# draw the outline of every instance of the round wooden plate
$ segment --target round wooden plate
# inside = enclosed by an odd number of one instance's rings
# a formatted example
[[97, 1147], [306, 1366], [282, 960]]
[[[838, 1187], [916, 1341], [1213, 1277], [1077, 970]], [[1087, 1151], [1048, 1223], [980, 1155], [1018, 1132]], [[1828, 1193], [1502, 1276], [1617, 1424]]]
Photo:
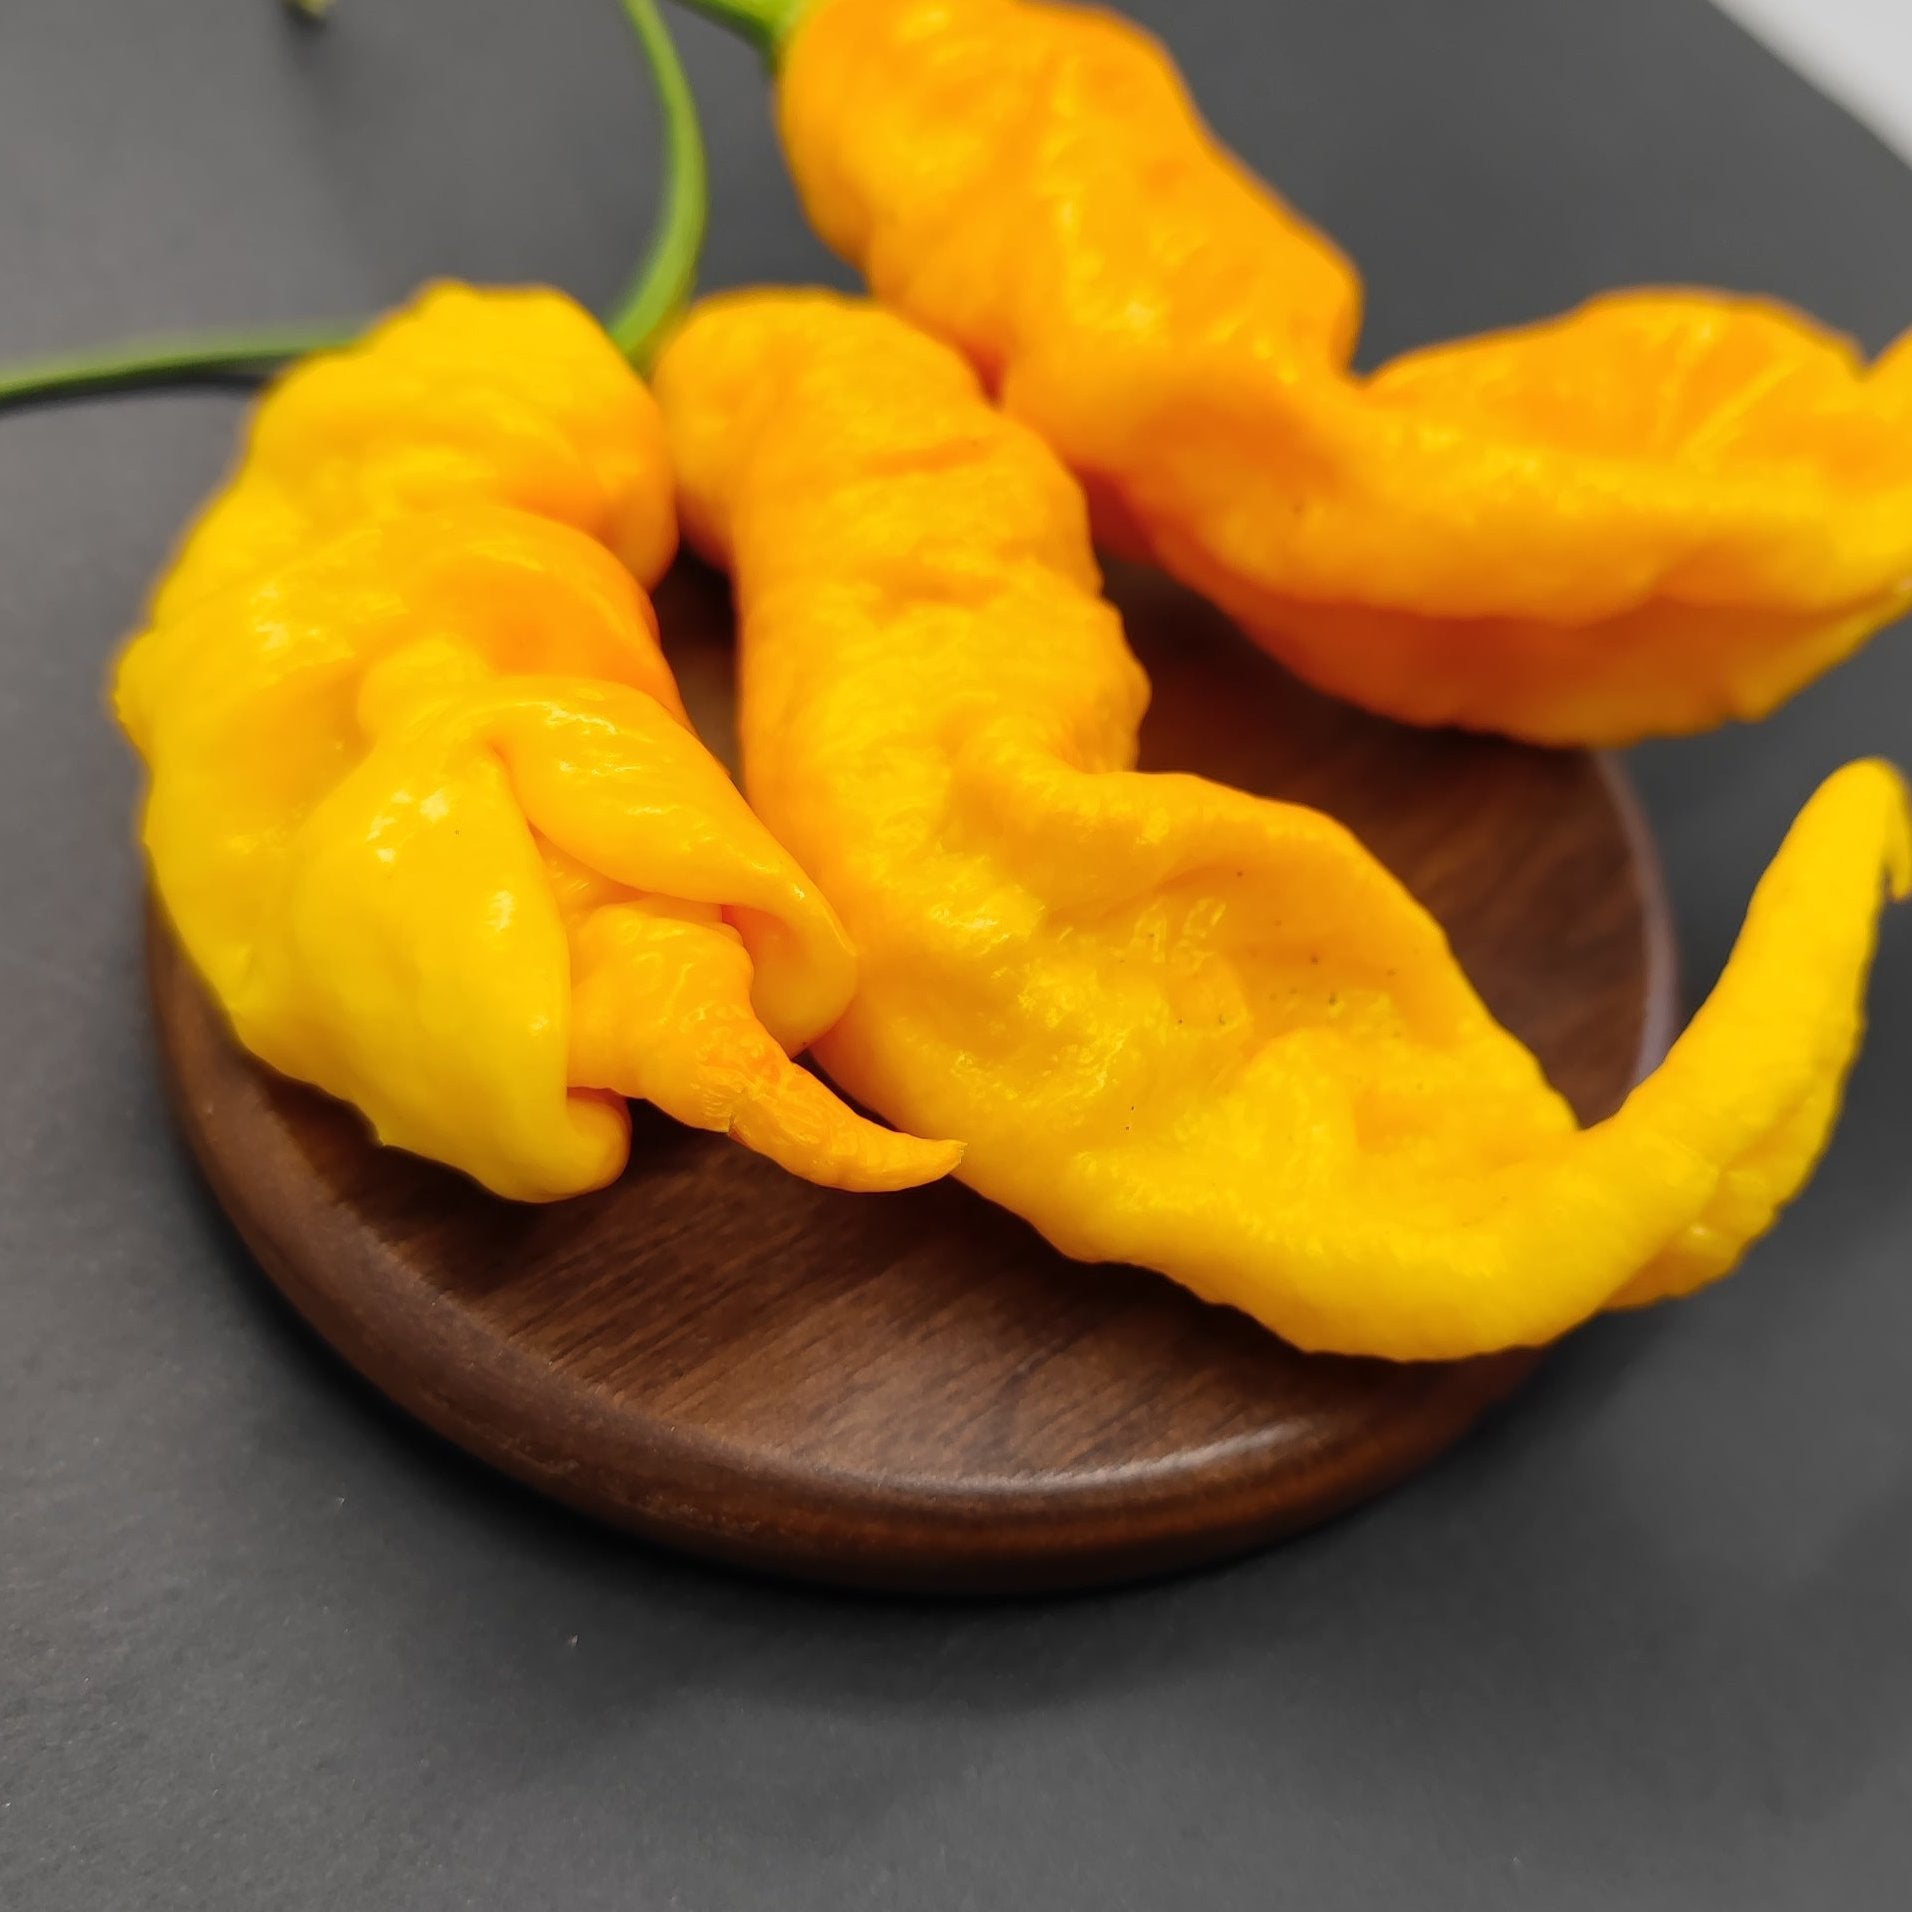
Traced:
[[[1435, 1457], [1532, 1369], [1536, 1354], [1424, 1367], [1301, 1356], [1232, 1311], [1208, 1307], [1152, 1273], [1066, 1262], [1024, 1225], [953, 1183], [891, 1197], [843, 1196], [792, 1179], [739, 1147], [638, 1110], [630, 1170], [611, 1190], [550, 1208], [511, 1207], [438, 1166], [373, 1146], [349, 1110], [261, 1069], [237, 1049], [157, 917], [150, 970], [165, 1067], [183, 1124], [218, 1197], [267, 1272], [321, 1336], [390, 1397], [464, 1448], [558, 1499], [658, 1540], [728, 1560], [846, 1584], [940, 1591], [1031, 1590], [1092, 1584], [1213, 1560], [1309, 1525], [1392, 1484]], [[1399, 729], [1308, 693], [1192, 599], [1144, 573], [1114, 580], [1155, 689], [1144, 766], [1197, 769], [1257, 791], [1309, 801], [1347, 820], [1438, 915], [1483, 994], [1589, 1120], [1609, 1112], [1668, 1041], [1673, 998], [1670, 940], [1653, 854], [1619, 773], [1597, 758]], [[686, 565], [659, 602], [688, 702], [714, 748], [730, 740], [728, 611], [721, 582]]]

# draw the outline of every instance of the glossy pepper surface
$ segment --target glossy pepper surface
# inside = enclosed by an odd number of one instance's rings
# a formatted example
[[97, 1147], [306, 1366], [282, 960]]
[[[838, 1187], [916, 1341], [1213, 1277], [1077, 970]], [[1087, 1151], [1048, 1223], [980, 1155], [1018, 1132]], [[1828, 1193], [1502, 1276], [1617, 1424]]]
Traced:
[[864, 271], [876, 296], [963, 350], [1013, 415], [1045, 436], [1088, 487], [1103, 536], [1204, 591], [1299, 673], [1332, 692], [1412, 722], [1454, 722], [1550, 742], [1615, 742], [1762, 715], [1912, 603], [1912, 339], [1868, 368], [1847, 341], [1772, 303], [1684, 291], [1618, 293], [1551, 322], [1411, 354], [1366, 377], [1350, 372], [1361, 286], [1343, 255], [1217, 144], [1160, 45], [1111, 13], [1019, 0], [814, 0], [783, 42], [779, 107], [786, 152], [807, 208], [824, 239]]
[[1663, 1064], [1610, 1120], [1582, 1131], [1527, 1050], [1494, 1022], [1457, 966], [1438, 926], [1344, 828], [1318, 813], [1187, 777], [1132, 770], [1147, 684], [1099, 587], [1081, 491], [1034, 432], [994, 410], [960, 357], [880, 309], [823, 295], [758, 294], [705, 303], [666, 349], [656, 375], [689, 535], [733, 572], [741, 616], [745, 781], [757, 809], [819, 879], [859, 945], [859, 994], [817, 1052], [836, 1081], [896, 1122], [966, 1144], [960, 1175], [1077, 1257], [1147, 1264], [1250, 1314], [1302, 1348], [1441, 1358], [1549, 1340], [1601, 1308], [1678, 1294], [1726, 1272], [1802, 1183], [1823, 1146], [1856, 1041], [1883, 886], [1912, 880], [1904, 793], [1895, 772], [1874, 762], [1843, 769], [1811, 799], [1761, 883], [1724, 979]]
[[352, 348], [297, 369], [261, 403], [237, 471], [188, 536], [116, 678], [117, 711], [151, 772], [143, 828], [155, 883], [178, 934], [245, 1045], [274, 1067], [358, 1104], [384, 1140], [455, 1165], [504, 1196], [544, 1200], [614, 1178], [627, 1155], [626, 1096], [647, 1098], [684, 1122], [729, 1132], [800, 1174], [850, 1188], [900, 1187], [944, 1172], [954, 1151], [890, 1133], [854, 1114], [788, 1056], [838, 1017], [854, 986], [854, 960], [837, 918], [688, 728], [645, 592], [676, 543], [668, 464], [654, 401], [591, 318], [555, 292], [436, 289]]

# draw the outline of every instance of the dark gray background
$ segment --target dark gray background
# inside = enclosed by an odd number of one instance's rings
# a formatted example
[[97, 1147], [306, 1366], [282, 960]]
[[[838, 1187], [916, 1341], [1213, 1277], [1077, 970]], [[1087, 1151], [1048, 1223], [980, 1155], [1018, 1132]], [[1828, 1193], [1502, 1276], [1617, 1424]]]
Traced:
[[[1127, 1909], [1900, 1908], [1912, 1876], [1912, 1162], [1912, 922], [1888, 927], [1869, 1050], [1821, 1179], [1741, 1278], [1697, 1303], [1580, 1335], [1516, 1407], [1422, 1482], [1310, 1539], [1228, 1571], [1108, 1598], [967, 1609], [859, 1602], [750, 1582], [655, 1555], [543, 1507], [416, 1434], [309, 1341], [251, 1269], [194, 1182], [161, 1112], [140, 996], [132, 770], [101, 714], [101, 670], [176, 526], [222, 467], [238, 411], [202, 394], [0, 419], [0, 1161], [0, 1905], [17, 1909], [274, 1908]], [[267, 0], [0, 0], [0, 354], [192, 321], [361, 313], [432, 272], [553, 280], [602, 300], [636, 251], [654, 184], [652, 109], [610, 0], [345, 0], [323, 39], [290, 33]], [[1912, 315], [1912, 175], [1697, 0], [1152, 0], [1221, 131], [1347, 242], [1371, 275], [1371, 351], [1548, 311], [1614, 281], [1688, 278], [1791, 295], [1877, 345]], [[1817, 776], [1854, 753], [1912, 754], [1912, 652], [1894, 635], [1769, 724], [1635, 757], [1669, 866], [1694, 987], [1717, 970], [1756, 871]], [[707, 106], [717, 183], [710, 283], [828, 270], [791, 206], [749, 56], [696, 23], [682, 35]]]

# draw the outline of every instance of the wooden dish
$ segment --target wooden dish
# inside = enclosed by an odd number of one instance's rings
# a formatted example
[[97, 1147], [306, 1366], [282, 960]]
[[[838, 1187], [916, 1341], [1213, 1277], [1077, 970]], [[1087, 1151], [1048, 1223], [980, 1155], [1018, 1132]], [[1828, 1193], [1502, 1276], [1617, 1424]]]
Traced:
[[[1218, 1559], [1292, 1532], [1373, 1495], [1434, 1459], [1535, 1367], [1530, 1351], [1460, 1364], [1410, 1366], [1299, 1355], [1233, 1311], [1208, 1307], [1154, 1274], [1066, 1262], [1023, 1224], [954, 1184], [880, 1198], [845, 1196], [800, 1183], [738, 1147], [638, 1110], [629, 1172], [609, 1191], [547, 1208], [510, 1207], [435, 1165], [373, 1146], [349, 1110], [266, 1072], [237, 1049], [156, 914], [149, 963], [164, 1064], [180, 1119], [217, 1196], [270, 1277], [343, 1358], [428, 1426], [525, 1483], [643, 1536], [734, 1562], [845, 1584], [934, 1591], [1038, 1590], [1095, 1584]], [[1113, 583], [1157, 692], [1144, 742], [1144, 767], [1196, 769], [1258, 791], [1312, 802], [1349, 822], [1435, 912], [1488, 1003], [1536, 1052], [1587, 1120], [1609, 1113], [1669, 1040], [1674, 995], [1669, 928], [1653, 853], [1621, 775], [1600, 758], [1391, 726], [1307, 692], [1192, 599], [1152, 576], [1122, 573]], [[720, 751], [731, 739], [728, 610], [720, 581], [684, 565], [659, 599], [674, 661], [702, 733]]]

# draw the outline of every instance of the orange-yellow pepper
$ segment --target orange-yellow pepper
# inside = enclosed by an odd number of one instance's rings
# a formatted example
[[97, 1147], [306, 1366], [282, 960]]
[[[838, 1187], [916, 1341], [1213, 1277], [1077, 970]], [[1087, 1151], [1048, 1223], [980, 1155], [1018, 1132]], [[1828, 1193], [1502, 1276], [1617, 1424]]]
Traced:
[[779, 117], [804, 205], [826, 241], [863, 269], [876, 296], [963, 350], [1010, 412], [1044, 435], [1087, 486], [1105, 539], [1155, 561], [1217, 602], [1292, 668], [1326, 690], [1415, 723], [1453, 722], [1550, 742], [1615, 742], [1762, 715], [1912, 604], [1912, 337], [1868, 369], [1848, 342], [1775, 304], [1685, 291], [1620, 293], [1552, 322], [1412, 354], [1364, 378], [1348, 368], [1359, 324], [1360, 284], [1349, 262], [1213, 139], [1159, 44], [1112, 13], [1022, 0], [818, 0], [797, 14], [782, 47]]
[[1078, 1258], [1143, 1263], [1244, 1311], [1300, 1347], [1396, 1357], [1450, 1357], [1549, 1340], [1600, 1309], [1681, 1293], [1727, 1272], [1805, 1179], [1827, 1136], [1856, 1040], [1884, 882], [1903, 895], [1912, 877], [1904, 788], [1885, 765], [1854, 763], [1813, 796], [1760, 885], [1725, 976], [1664, 1063], [1609, 1120], [1583, 1131], [1525, 1048], [1494, 1022], [1454, 961], [1439, 927], [1342, 826], [1311, 810], [1133, 766], [1147, 683], [1099, 589], [1082, 493], [1037, 435], [994, 409], [958, 355], [880, 309], [827, 294], [761, 294], [706, 302], [666, 348], [655, 375], [690, 536], [733, 573], [741, 617], [745, 782], [756, 808], [825, 887], [859, 947], [857, 998], [817, 1049], [834, 1080], [894, 1121], [966, 1144], [960, 1175]]
[[383, 1140], [450, 1163], [511, 1198], [554, 1199], [612, 1180], [628, 1152], [627, 1096], [647, 1098], [688, 1124], [727, 1131], [803, 1176], [851, 1189], [900, 1187], [945, 1173], [956, 1152], [870, 1124], [788, 1058], [839, 1016], [854, 987], [854, 959], [836, 916], [688, 728], [645, 592], [676, 544], [669, 469], [653, 399], [589, 316], [555, 292], [436, 289], [352, 348], [298, 368], [262, 402], [237, 471], [191, 532], [117, 672], [117, 711], [151, 772], [143, 825], [155, 884], [182, 942], [246, 1046], [272, 1066], [358, 1104]]

